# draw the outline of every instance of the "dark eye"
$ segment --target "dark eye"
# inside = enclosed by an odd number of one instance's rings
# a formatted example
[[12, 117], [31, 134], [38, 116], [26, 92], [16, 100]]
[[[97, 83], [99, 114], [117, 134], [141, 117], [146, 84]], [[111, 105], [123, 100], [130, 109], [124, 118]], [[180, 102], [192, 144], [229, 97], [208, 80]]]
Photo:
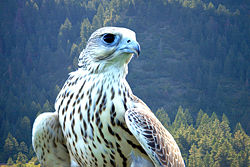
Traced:
[[115, 39], [115, 35], [111, 34], [105, 34], [103, 37], [103, 41], [104, 41], [109, 44], [113, 43]]

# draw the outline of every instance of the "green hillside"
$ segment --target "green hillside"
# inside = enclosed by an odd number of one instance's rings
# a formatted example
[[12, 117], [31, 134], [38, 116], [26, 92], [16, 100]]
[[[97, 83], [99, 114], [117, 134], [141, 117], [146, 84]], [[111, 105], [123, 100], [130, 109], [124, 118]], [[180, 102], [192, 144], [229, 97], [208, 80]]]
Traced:
[[[250, 88], [249, 84], [250, 74], [250, 20], [249, 16], [250, 2], [246, 0], [217, 0], [150, 0], [146, 1], [140, 0], [34, 0], [11, 0], [0, 2], [0, 135], [0, 163], [6, 163], [10, 156], [14, 162], [20, 162], [22, 158], [26, 161], [34, 156], [31, 146], [31, 130], [33, 122], [37, 115], [43, 112], [54, 111], [53, 106], [56, 96], [67, 77], [68, 73], [76, 69], [77, 59], [91, 33], [102, 26], [118, 26], [127, 27], [135, 31], [142, 50], [141, 56], [131, 61], [127, 78], [134, 93], [144, 101], [155, 113], [158, 109], [158, 114], [169, 115], [162, 121], [174, 135], [179, 143], [188, 166], [203, 166], [209, 164], [215, 164], [215, 166], [245, 166], [249, 163], [250, 103]], [[177, 113], [180, 105], [189, 112], [184, 117]], [[201, 118], [205, 115], [209, 121], [201, 124]], [[204, 111], [201, 115], [200, 109]], [[194, 164], [199, 162], [205, 164]], [[222, 129], [217, 129], [218, 125]]]

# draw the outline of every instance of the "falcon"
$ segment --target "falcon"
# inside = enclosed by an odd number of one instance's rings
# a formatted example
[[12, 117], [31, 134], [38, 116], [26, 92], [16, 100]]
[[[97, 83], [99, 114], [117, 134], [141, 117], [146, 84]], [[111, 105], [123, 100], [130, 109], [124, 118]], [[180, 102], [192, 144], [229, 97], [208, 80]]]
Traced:
[[32, 144], [41, 166], [87, 166], [105, 166], [109, 167], [114, 166], [122, 167], [133, 166], [141, 166], [184, 167], [185, 165], [179, 148], [176, 142], [172, 136], [164, 127], [145, 103], [134, 95], [126, 80], [126, 76], [128, 72], [128, 64], [133, 56], [138, 56], [140, 53], [140, 46], [136, 40], [135, 32], [126, 28], [114, 27], [104, 27], [95, 31], [90, 37], [85, 48], [81, 53], [79, 57], [78, 70], [70, 73], [68, 78], [56, 99], [54, 113], [44, 113], [38, 116], [34, 122], [32, 136]]

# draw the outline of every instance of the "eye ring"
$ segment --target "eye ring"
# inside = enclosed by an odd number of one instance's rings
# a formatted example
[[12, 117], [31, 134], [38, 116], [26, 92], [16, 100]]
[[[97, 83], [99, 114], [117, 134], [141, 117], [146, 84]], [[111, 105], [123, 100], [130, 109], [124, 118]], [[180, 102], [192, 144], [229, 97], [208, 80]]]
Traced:
[[112, 44], [115, 40], [116, 39], [116, 35], [109, 33], [105, 34], [104, 34], [102, 38], [103, 41], [108, 44]]

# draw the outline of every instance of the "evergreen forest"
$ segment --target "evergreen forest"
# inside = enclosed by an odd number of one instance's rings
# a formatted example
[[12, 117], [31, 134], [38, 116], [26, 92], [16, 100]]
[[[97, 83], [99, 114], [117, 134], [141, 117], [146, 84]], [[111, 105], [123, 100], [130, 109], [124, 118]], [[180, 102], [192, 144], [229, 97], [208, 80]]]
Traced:
[[31, 144], [31, 134], [33, 122], [38, 115], [44, 112], [53, 112], [55, 99], [69, 73], [77, 69], [78, 57], [92, 32], [103, 26], [115, 26], [126, 27], [135, 31], [142, 50], [141, 55], [130, 62], [127, 79], [134, 93], [146, 103], [175, 138], [180, 148], [187, 167], [245, 167], [250, 166], [250, 49], [250, 0], [244, 0], [86, 0], [1, 0], [0, 5], [0, 165], [25, 166], [39, 166]]

